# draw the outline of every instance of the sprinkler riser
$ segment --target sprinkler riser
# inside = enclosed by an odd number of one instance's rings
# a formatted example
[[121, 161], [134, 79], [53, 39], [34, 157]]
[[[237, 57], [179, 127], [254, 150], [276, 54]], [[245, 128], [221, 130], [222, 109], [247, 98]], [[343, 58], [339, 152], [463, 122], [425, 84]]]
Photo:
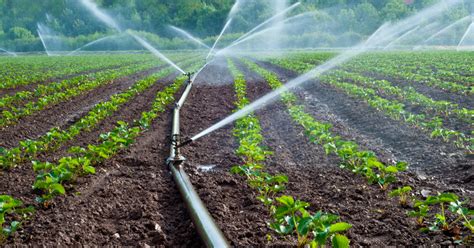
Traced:
[[186, 206], [195, 226], [203, 241], [207, 247], [221, 247], [225, 248], [230, 246], [222, 232], [216, 224], [206, 207], [199, 197], [184, 169], [184, 161], [186, 160], [180, 153], [179, 148], [187, 144], [191, 143], [192, 139], [188, 139], [182, 143], [180, 143], [180, 110], [184, 103], [192, 87], [193, 81], [192, 77], [193, 73], [184, 73], [188, 78], [188, 83], [180, 99], [176, 104], [173, 112], [172, 123], [171, 138], [170, 155], [165, 164], [169, 167], [172, 176], [184, 201]]

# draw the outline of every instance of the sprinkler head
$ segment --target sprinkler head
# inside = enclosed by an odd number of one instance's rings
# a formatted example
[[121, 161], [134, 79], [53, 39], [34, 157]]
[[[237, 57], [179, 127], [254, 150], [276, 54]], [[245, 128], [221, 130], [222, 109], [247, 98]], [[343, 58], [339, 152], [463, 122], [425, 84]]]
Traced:
[[191, 83], [192, 75], [195, 73], [193, 72], [189, 72], [182, 74], [188, 77], [188, 84]]
[[185, 161], [186, 160], [184, 156], [182, 156], [179, 152], [179, 146], [178, 146], [180, 142], [179, 143], [180, 138], [179, 134], [175, 134], [172, 138], [172, 146], [174, 150], [174, 154], [170, 157], [167, 159], [167, 163], [179, 164]]

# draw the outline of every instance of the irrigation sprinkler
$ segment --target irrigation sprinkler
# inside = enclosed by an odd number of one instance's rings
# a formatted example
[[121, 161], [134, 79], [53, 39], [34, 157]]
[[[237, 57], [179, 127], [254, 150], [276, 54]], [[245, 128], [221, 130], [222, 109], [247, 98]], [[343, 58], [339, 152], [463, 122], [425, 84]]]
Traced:
[[184, 163], [186, 159], [180, 152], [180, 147], [190, 143], [189, 139], [181, 143], [180, 128], [180, 111], [191, 89], [196, 76], [202, 69], [197, 73], [188, 72], [183, 74], [187, 77], [187, 86], [178, 102], [177, 101], [173, 112], [170, 156], [166, 161], [167, 166], [169, 167], [174, 180], [176, 183], [196, 228], [207, 247], [230, 247], [225, 237], [222, 232], [216, 224], [211, 215], [195, 190], [184, 169]]

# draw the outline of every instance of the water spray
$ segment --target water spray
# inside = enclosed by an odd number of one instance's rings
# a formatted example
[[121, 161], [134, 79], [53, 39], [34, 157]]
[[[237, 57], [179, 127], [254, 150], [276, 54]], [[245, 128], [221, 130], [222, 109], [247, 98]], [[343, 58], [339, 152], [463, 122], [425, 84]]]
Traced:
[[167, 166], [170, 168], [172, 176], [177, 185], [180, 192], [183, 196], [183, 199], [188, 208], [191, 217], [203, 241], [207, 247], [230, 247], [225, 237], [222, 232], [218, 227], [204, 204], [200, 199], [184, 169], [184, 163], [186, 159], [180, 152], [180, 148], [190, 143], [188, 140], [181, 142], [180, 129], [180, 111], [192, 87], [193, 83], [197, 76], [207, 64], [206, 64], [196, 73], [189, 72], [187, 73], [183, 73], [187, 78], [187, 84], [186, 88], [178, 102], [176, 103], [173, 111], [170, 156], [166, 161]]
[[81, 0], [81, 3], [93, 14], [100, 20], [107, 25], [107, 26], [116, 30], [120, 33], [122, 30], [115, 20], [97, 6], [97, 4], [90, 0]]
[[19, 56], [15, 53], [2, 48], [0, 48], [0, 51], [2, 51], [8, 54], [9, 55], [11, 55], [15, 57]]
[[299, 6], [301, 4], [300, 2], [296, 2], [296, 3], [287, 8], [281, 12], [275, 15], [258, 25], [248, 32], [233, 42], [231, 45], [238, 42], [243, 39], [250, 35], [254, 32], [256, 31], [267, 24], [280, 17]]
[[112, 35], [104, 37], [103, 37], [88, 43], [67, 54], [68, 55], [72, 55], [84, 49], [85, 48], [93, 45], [103, 41], [109, 39], [121, 36], [119, 35]]
[[49, 51], [45, 41], [44, 33], [45, 29], [40, 23], [37, 23], [37, 32], [40, 39], [47, 55], [50, 56], [52, 55]]
[[149, 43], [142, 38], [137, 35], [134, 34], [129, 31], [126, 32], [130, 35], [139, 43], [145, 48], [151, 52], [156, 56], [162, 59], [169, 64], [175, 68], [175, 69], [184, 74], [186, 74], [186, 72], [182, 69], [179, 67], [168, 58], [160, 52]]
[[245, 116], [254, 111], [258, 110], [274, 101], [283, 93], [299, 86], [311, 79], [318, 77], [322, 74], [336, 67], [371, 48], [379, 46], [388, 42], [405, 33], [424, 22], [424, 17], [428, 18], [436, 16], [442, 13], [448, 8], [461, 2], [458, 0], [447, 0], [440, 3], [436, 4], [420, 12], [397, 23], [393, 24], [388, 23], [384, 24], [364, 42], [316, 67], [310, 71], [290, 81], [283, 86], [263, 96], [236, 112], [230, 115], [208, 128], [199, 133], [191, 138], [192, 142], [188, 140], [184, 142], [188, 144], [209, 134]]
[[196, 38], [184, 30], [180, 28], [176, 27], [172, 25], [169, 25], [169, 28], [173, 30], [178, 33], [194, 42], [199, 45], [205, 48], [210, 49], [210, 47], [205, 44], [200, 40], [197, 38]]
[[231, 17], [224, 26], [218, 37], [214, 43], [208, 54], [206, 58], [206, 60], [211, 56], [216, 46], [220, 39], [223, 35], [226, 30], [230, 25], [233, 19]]
[[466, 38], [470, 33], [474, 25], [474, 21], [471, 21], [471, 23], [466, 31], [458, 44], [457, 49], [459, 51], [461, 46], [464, 42], [464, 41]]

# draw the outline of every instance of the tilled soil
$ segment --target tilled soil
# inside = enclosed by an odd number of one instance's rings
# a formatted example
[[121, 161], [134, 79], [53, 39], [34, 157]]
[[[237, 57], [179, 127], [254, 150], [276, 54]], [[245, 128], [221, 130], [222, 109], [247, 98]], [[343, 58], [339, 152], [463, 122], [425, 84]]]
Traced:
[[[438, 117], [442, 119], [443, 127], [452, 130], [458, 131], [463, 133], [466, 135], [470, 135], [472, 128], [474, 127], [471, 120], [466, 119], [464, 120], [452, 115], [450, 116], [441, 115], [429, 109], [409, 101], [401, 100], [395, 96], [388, 93], [381, 89], [375, 90], [379, 96], [388, 100], [393, 100], [398, 101], [404, 105], [404, 109], [409, 112], [420, 115], [425, 115], [428, 120], [433, 118]], [[361, 86], [361, 84], [353, 80], [346, 80], [346, 82], [352, 83]]]
[[[186, 209], [182, 206], [181, 211], [177, 208], [181, 204], [180, 196], [177, 190], [171, 183], [171, 178], [164, 163], [166, 157], [169, 137], [171, 108], [167, 109], [153, 124], [152, 128], [138, 139], [134, 145], [99, 167], [96, 175], [80, 178], [74, 184], [69, 186], [67, 196], [58, 198], [50, 209], [41, 209], [34, 215], [33, 219], [24, 226], [14, 243], [19, 244], [52, 246], [61, 245], [85, 244], [106, 245], [136, 245], [148, 243], [158, 243], [175, 242], [180, 239], [177, 230], [188, 229], [192, 224], [186, 213]], [[130, 122], [140, 117], [141, 112], [148, 111], [156, 92], [172, 81], [174, 77], [169, 77], [155, 85], [148, 91], [138, 96], [119, 110], [115, 115], [87, 134], [83, 134], [76, 140], [80, 143], [87, 142], [96, 143], [98, 133], [109, 131], [117, 119]], [[28, 174], [32, 181], [23, 183], [24, 189], [16, 188], [11, 192], [14, 196], [23, 200], [27, 203], [32, 203], [34, 196], [29, 188], [35, 178], [28, 166], [21, 166], [11, 172], [22, 176]], [[45, 159], [53, 159], [65, 154], [65, 149], [55, 154], [50, 154]], [[168, 225], [174, 217], [176, 224]], [[2, 184], [1, 189], [10, 187]], [[171, 233], [173, 238], [167, 238]]]
[[1, 140], [0, 146], [7, 148], [18, 146], [19, 141], [27, 139], [35, 139], [39, 136], [45, 133], [53, 127], [58, 127], [63, 128], [68, 126], [85, 115], [98, 103], [102, 101], [107, 100], [114, 94], [122, 92], [139, 80], [144, 78], [149, 75], [160, 70], [163, 66], [150, 69], [135, 74], [116, 79], [110, 82], [104, 84], [91, 91], [85, 92], [67, 101], [52, 105], [43, 110], [24, 117], [19, 119], [17, 123], [0, 129], [0, 136], [5, 138]]
[[98, 72], [112, 69], [116, 69], [125, 66], [123, 65], [114, 65], [116, 66], [111, 66], [100, 68], [83, 71], [59, 77], [52, 78], [39, 82], [35, 82], [25, 85], [20, 85], [14, 88], [2, 89], [0, 89], [0, 97], [3, 97], [7, 95], [13, 95], [18, 92], [25, 91], [32, 91], [36, 89], [39, 85], [46, 85], [50, 83], [64, 81], [62, 80], [67, 80], [78, 76], [90, 74]]
[[416, 89], [416, 91], [429, 97], [435, 100], [442, 101], [449, 101], [460, 105], [458, 106], [463, 107], [469, 109], [474, 109], [474, 99], [471, 97], [465, 96], [440, 89], [428, 86], [424, 83], [417, 82], [398, 79], [393, 78], [376, 73], [372, 72], [365, 72], [364, 75], [367, 76], [372, 77], [379, 80], [386, 80], [392, 82], [395, 86], [406, 87], [410, 86]]
[[[312, 80], [305, 84], [297, 92], [309, 112], [318, 119], [333, 123], [339, 121], [356, 130], [369, 140], [378, 141], [377, 145], [369, 148], [375, 150], [390, 151], [397, 159], [409, 162], [412, 170], [424, 175], [433, 176], [444, 182], [457, 185], [469, 190], [474, 190], [474, 164], [472, 158], [450, 144], [437, 139], [431, 139], [427, 133], [408, 125], [401, 121], [395, 121], [369, 106], [365, 102], [348, 96], [343, 92], [333, 87], [321, 83], [316, 80]], [[261, 62], [259, 64], [279, 74], [283, 82], [296, 77], [296, 73], [290, 71], [268, 63]], [[329, 118], [325, 110], [329, 110], [335, 117]]]
[[[83, 245], [110, 246], [203, 247], [202, 243], [165, 163], [169, 153], [172, 105], [153, 124], [151, 128], [130, 147], [98, 167], [97, 175], [81, 178], [68, 188], [67, 196], [56, 198], [55, 204], [48, 209], [39, 209], [32, 219], [9, 241], [8, 245], [51, 246], [78, 246]], [[450, 237], [441, 233], [424, 234], [418, 231], [415, 222], [406, 216], [406, 210], [377, 186], [368, 184], [363, 178], [338, 167], [339, 159], [332, 155], [327, 156], [319, 145], [313, 144], [305, 137], [303, 129], [292, 121], [284, 105], [278, 101], [256, 112], [263, 129], [264, 145], [275, 153], [267, 159], [266, 165], [269, 172], [286, 174], [290, 181], [285, 193], [310, 203], [312, 212], [320, 210], [339, 214], [342, 220], [354, 225], [347, 234], [352, 244], [358, 246], [381, 246], [448, 245], [453, 244]], [[472, 181], [463, 175], [455, 181], [452, 167], [461, 170], [463, 166], [472, 169], [469, 159], [445, 156], [440, 153], [450, 153], [452, 148], [425, 138], [418, 131], [388, 119], [357, 100], [346, 97], [340, 92], [314, 82], [297, 93], [308, 112], [317, 119], [334, 124], [333, 132], [348, 140], [355, 140], [364, 149], [372, 149], [384, 161], [409, 160], [414, 170], [402, 174], [396, 186], [409, 185], [420, 191], [450, 191], [472, 199]], [[295, 240], [279, 237], [267, 227], [268, 212], [255, 197], [255, 191], [249, 187], [243, 178], [229, 173], [231, 167], [242, 162], [234, 153], [238, 145], [232, 134], [231, 124], [183, 148], [182, 152], [187, 159], [185, 166], [198, 193], [232, 246], [242, 247], [291, 246]], [[225, 60], [221, 60], [207, 67], [198, 78], [181, 112], [181, 129], [184, 136], [193, 136], [232, 113], [235, 99], [231, 76], [225, 65]], [[271, 90], [264, 80], [235, 60], [237, 66], [247, 76], [249, 100], [254, 100]], [[97, 129], [104, 131], [117, 119], [131, 120], [147, 105], [139, 103], [151, 97], [152, 93], [145, 93]], [[32, 204], [34, 195], [29, 188], [12, 192], [12, 195]], [[290, 72], [263, 64], [266, 68], [278, 72], [285, 81], [293, 76]], [[91, 143], [97, 135], [97, 130], [79, 139], [82, 144]], [[25, 166], [14, 172], [23, 175], [29, 169]], [[2, 192], [13, 185], [0, 184]], [[429, 176], [415, 174], [417, 169]], [[49, 159], [63, 155], [60, 151]], [[154, 86], [153, 91], [159, 90], [160, 86]]]

